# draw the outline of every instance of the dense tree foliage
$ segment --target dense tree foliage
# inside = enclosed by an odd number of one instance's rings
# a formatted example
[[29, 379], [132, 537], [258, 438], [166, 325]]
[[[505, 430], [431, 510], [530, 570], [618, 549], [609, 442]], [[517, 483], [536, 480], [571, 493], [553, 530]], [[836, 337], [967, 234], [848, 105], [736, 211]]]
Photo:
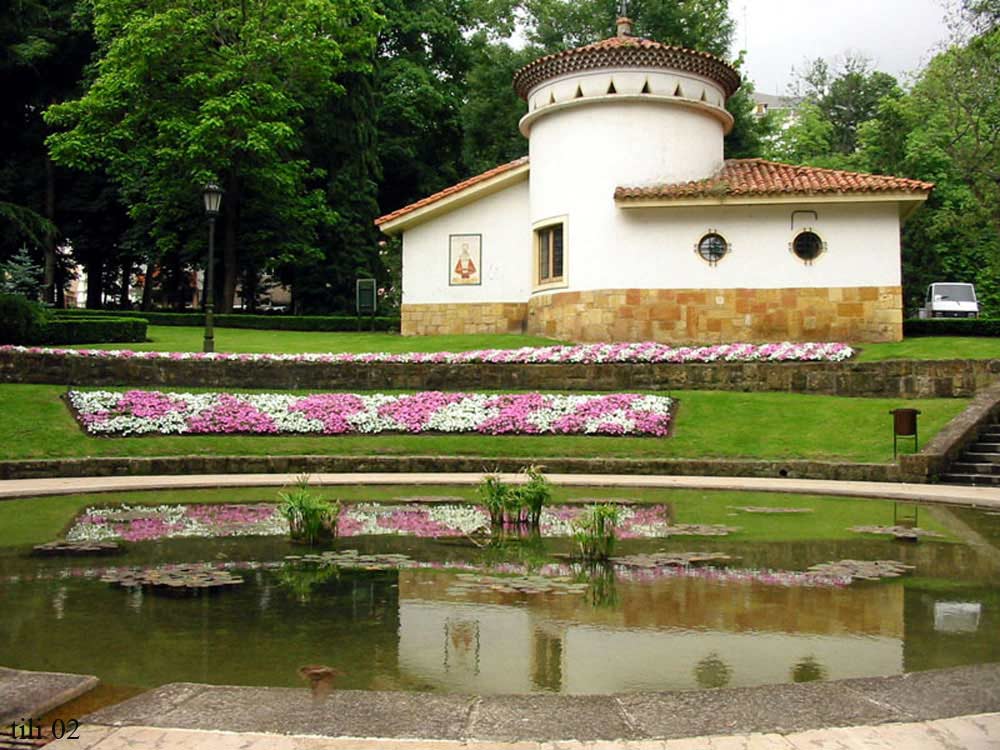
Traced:
[[303, 157], [306, 123], [345, 91], [338, 78], [369, 68], [378, 18], [368, 0], [287, 0], [281, 3], [253, 0], [206, 3], [196, 0], [94, 0], [94, 31], [100, 51], [95, 78], [81, 98], [49, 107], [45, 118], [62, 131], [48, 138], [53, 160], [73, 168], [106, 170], [118, 185], [133, 220], [145, 230], [155, 257], [185, 265], [201, 253], [199, 189], [208, 182], [217, 182], [226, 189], [221, 220], [221, 312], [232, 309], [240, 268], [253, 269], [316, 257], [318, 234], [336, 221], [336, 213], [326, 200], [323, 170]]

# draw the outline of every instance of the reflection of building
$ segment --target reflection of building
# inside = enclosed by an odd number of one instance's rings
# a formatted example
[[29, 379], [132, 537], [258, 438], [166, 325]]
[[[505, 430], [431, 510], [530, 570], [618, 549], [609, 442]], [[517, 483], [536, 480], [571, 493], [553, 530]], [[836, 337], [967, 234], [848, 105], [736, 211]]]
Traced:
[[[786, 682], [819, 674], [828, 679], [896, 674], [903, 671], [903, 588], [898, 585], [859, 586], [846, 588], [779, 587], [744, 584], [720, 585], [697, 579], [665, 579], [650, 583], [617, 582], [618, 607], [596, 607], [581, 595], [519, 595], [488, 590], [461, 598], [448, 592], [455, 576], [441, 572], [405, 571], [400, 573], [399, 670], [404, 678], [459, 692], [518, 693], [541, 690], [579, 693], [698, 688], [710, 666], [714, 675], [724, 673], [727, 686]], [[456, 622], [467, 636], [456, 639]]]

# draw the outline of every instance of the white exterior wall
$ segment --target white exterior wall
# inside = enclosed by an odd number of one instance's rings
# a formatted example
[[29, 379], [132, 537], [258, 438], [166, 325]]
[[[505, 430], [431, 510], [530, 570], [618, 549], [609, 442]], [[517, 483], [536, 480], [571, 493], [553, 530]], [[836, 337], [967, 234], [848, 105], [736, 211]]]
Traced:
[[[526, 302], [531, 292], [532, 242], [529, 214], [529, 188], [526, 180], [406, 230], [403, 235], [403, 257], [402, 268], [403, 300], [404, 304], [426, 304], [504, 302]], [[449, 237], [453, 234], [482, 234], [482, 285], [450, 286]]]
[[[570, 290], [615, 289], [619, 288], [710, 289], [898, 286], [901, 282], [899, 220], [896, 204], [846, 204], [727, 206], [723, 207], [614, 209], [609, 245], [592, 244], [588, 235], [577, 232], [572, 214], [566, 254]], [[805, 228], [813, 229], [826, 243], [828, 249], [810, 265], [803, 263], [789, 249], [793, 237]], [[732, 244], [731, 253], [712, 267], [695, 252], [695, 245], [708, 230], [716, 230]], [[792, 230], [792, 212], [812, 209], [819, 215], [796, 214]]]
[[[610, 268], [632, 239], [622, 234], [623, 216], [613, 199], [615, 187], [652, 185], [700, 179], [715, 173], [723, 165], [723, 126], [718, 120], [703, 112], [679, 106], [659, 103], [627, 102], [615, 104], [604, 101], [575, 107], [543, 116], [532, 124], [530, 142], [531, 219], [534, 224], [555, 217], [566, 216], [566, 270], [569, 289], [609, 288], [613, 285], [597, 280], [610, 272], [623, 273], [622, 267]], [[648, 269], [637, 269], [629, 287], [650, 286], [644, 282]], [[596, 271], [597, 260], [603, 261], [604, 269]]]

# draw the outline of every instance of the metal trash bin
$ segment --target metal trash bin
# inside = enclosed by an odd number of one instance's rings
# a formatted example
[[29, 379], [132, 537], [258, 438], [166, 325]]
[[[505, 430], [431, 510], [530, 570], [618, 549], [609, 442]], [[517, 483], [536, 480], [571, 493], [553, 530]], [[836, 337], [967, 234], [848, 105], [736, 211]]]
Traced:
[[914, 442], [914, 452], [917, 452], [918, 446], [918, 423], [917, 416], [921, 413], [919, 410], [911, 408], [900, 408], [889, 411], [893, 418], [893, 455], [895, 460], [897, 453], [897, 445], [899, 437], [908, 438], [913, 438]]

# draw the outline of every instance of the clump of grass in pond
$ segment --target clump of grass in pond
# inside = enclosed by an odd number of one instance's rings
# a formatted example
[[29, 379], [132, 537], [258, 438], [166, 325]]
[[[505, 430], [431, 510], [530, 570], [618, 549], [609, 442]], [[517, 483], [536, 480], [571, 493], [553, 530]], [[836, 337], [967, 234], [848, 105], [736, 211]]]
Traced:
[[292, 490], [279, 493], [279, 511], [288, 521], [291, 540], [312, 545], [319, 541], [336, 538], [339, 518], [342, 508], [339, 501], [331, 502], [317, 495], [310, 489], [308, 476], [301, 476]]
[[583, 513], [574, 523], [573, 537], [576, 544], [579, 557], [586, 561], [600, 561], [609, 559], [613, 554], [616, 537], [615, 530], [621, 519], [620, 507], [609, 504], [600, 504], [587, 507]]
[[552, 496], [552, 489], [547, 479], [543, 476], [538, 467], [533, 466], [524, 470], [528, 480], [518, 488], [516, 492], [527, 515], [529, 524], [536, 529], [539, 525], [543, 507], [551, 502]]
[[534, 529], [539, 527], [543, 508], [552, 501], [552, 487], [537, 467], [531, 466], [523, 471], [528, 480], [516, 487], [505, 484], [498, 475], [488, 475], [484, 477], [477, 491], [484, 508], [490, 516], [491, 525], [495, 530], [506, 526], [528, 526]]

